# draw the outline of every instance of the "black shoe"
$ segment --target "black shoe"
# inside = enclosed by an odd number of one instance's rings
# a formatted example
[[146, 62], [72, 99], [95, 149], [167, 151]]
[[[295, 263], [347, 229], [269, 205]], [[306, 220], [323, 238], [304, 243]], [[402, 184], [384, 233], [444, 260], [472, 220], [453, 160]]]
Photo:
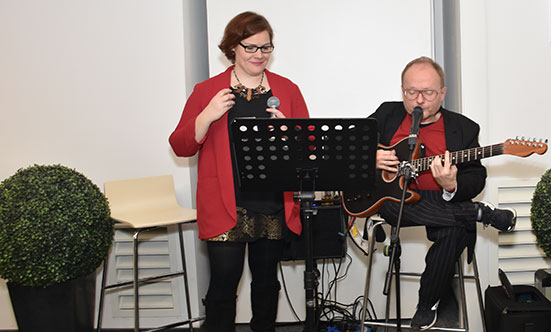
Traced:
[[510, 232], [514, 229], [516, 222], [517, 214], [515, 210], [510, 208], [504, 209], [496, 209], [493, 205], [483, 202], [476, 203], [478, 207], [478, 213], [477, 220], [482, 222], [485, 226], [490, 225], [495, 228], [501, 231], [506, 232]]
[[420, 303], [417, 308], [417, 310], [411, 321], [410, 326], [415, 330], [419, 330], [421, 331], [426, 330], [433, 326], [436, 322], [437, 318], [437, 312], [438, 302], [432, 306]]

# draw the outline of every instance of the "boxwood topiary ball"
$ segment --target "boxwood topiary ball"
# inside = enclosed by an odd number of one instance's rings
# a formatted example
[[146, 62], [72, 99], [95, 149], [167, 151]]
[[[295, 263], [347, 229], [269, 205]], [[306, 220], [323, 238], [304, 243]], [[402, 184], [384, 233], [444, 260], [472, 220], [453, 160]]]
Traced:
[[76, 171], [61, 165], [44, 166], [36, 165], [18, 170], [15, 174], [0, 183], [0, 276], [13, 284], [44, 287], [86, 275], [94, 271], [106, 256], [111, 245], [114, 229], [107, 200], [98, 187], [83, 175]]
[[548, 257], [551, 257], [551, 169], [546, 171], [537, 185], [532, 199], [531, 212], [531, 219], [532, 227], [536, 235], [538, 244], [543, 250]]

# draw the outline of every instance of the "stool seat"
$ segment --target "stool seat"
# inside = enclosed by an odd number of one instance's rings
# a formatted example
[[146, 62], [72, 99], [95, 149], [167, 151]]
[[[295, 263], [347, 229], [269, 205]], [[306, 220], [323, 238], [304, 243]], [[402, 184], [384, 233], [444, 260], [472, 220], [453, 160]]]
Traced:
[[[152, 330], [161, 331], [189, 323], [190, 331], [193, 331], [193, 322], [204, 319], [204, 317], [191, 318], [191, 305], [183, 239], [182, 224], [196, 222], [196, 209], [184, 208], [179, 205], [176, 199], [172, 174], [158, 176], [121, 180], [112, 181], [104, 183], [104, 190], [111, 209], [111, 217], [117, 222], [115, 228], [129, 228], [134, 230], [133, 241], [133, 279], [130, 281], [107, 285], [106, 279], [107, 273], [107, 257], [104, 263], [102, 278], [97, 326], [97, 331], [101, 331], [103, 299], [107, 289], [129, 286], [133, 286], [134, 306], [134, 332], [140, 332], [139, 307], [139, 287], [142, 283], [159, 281], [178, 276], [183, 276], [185, 287], [185, 295], [188, 319], [182, 322], [174, 323], [161, 327]], [[165, 227], [177, 224], [181, 260], [182, 264], [182, 270], [140, 279], [138, 277], [138, 251], [139, 235], [143, 232], [159, 227]]]
[[181, 207], [176, 200], [172, 175], [163, 175], [136, 179], [120, 180], [112, 181], [104, 183], [105, 194], [109, 201], [111, 212], [111, 217], [116, 221], [124, 223], [133, 228], [158, 227], [172, 225], [183, 222], [192, 221], [196, 221], [196, 210], [194, 209]]

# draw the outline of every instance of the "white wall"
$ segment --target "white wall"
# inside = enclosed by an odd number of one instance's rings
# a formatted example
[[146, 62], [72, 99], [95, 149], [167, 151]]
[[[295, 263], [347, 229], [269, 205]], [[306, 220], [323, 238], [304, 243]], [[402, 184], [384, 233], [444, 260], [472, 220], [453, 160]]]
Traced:
[[[147, 1], [71, 1], [53, 0], [47, 2], [27, 1], [3, 1], [1, 15], [3, 51], [1, 55], [2, 76], [0, 105], [5, 119], [0, 125], [2, 137], [0, 149], [11, 158], [4, 158], [0, 171], [2, 179], [21, 167], [35, 163], [62, 163], [81, 171], [99, 185], [108, 180], [170, 172], [177, 170], [166, 139], [174, 127], [186, 98], [182, 19], [182, 5], [180, 1], [171, 1], [153, 5]], [[179, 186], [189, 186], [188, 182]]]
[[[551, 0], [539, 0], [527, 2], [515, 0], [502, 1], [490, 0], [481, 1], [469, 0], [461, 2], [461, 32], [463, 109], [463, 113], [478, 122], [482, 127], [480, 139], [482, 145], [488, 145], [503, 142], [509, 138], [520, 136], [548, 139], [550, 134], [547, 109], [551, 68]], [[497, 201], [496, 188], [502, 182], [526, 181], [537, 182], [543, 173], [551, 167], [551, 153], [536, 155], [525, 158], [507, 155], [484, 160], [489, 176], [482, 198], [491, 202]], [[497, 234], [487, 231], [480, 234], [477, 247], [480, 252], [488, 254], [483, 274], [488, 282], [493, 285], [498, 284], [497, 271]]]
[[[494, 0], [470, 1], [461, 2], [462, 32], [463, 75], [464, 106], [463, 112], [482, 125], [481, 144], [494, 144], [516, 137], [549, 138], [548, 114], [549, 78], [551, 74], [551, 65], [549, 61], [551, 54], [551, 0], [538, 0], [526, 2], [516, 0], [498, 1]], [[492, 181], [498, 182], [505, 179], [539, 178], [551, 165], [551, 153], [542, 156], [536, 155], [523, 159], [513, 156], [506, 156], [485, 160]]]
[[[487, 20], [488, 26], [488, 107], [490, 122], [489, 141], [503, 140], [511, 136], [520, 136], [542, 138], [550, 138], [551, 131], [549, 127], [549, 106], [551, 67], [551, 0], [538, 0], [526, 2], [509, 0], [505, 1], [488, 0]], [[512, 157], [496, 159], [490, 164], [492, 178], [497, 181], [506, 178], [525, 178], [540, 177], [544, 171], [551, 167], [551, 153], [541, 156], [533, 156], [527, 159]]]
[[[75, 1], [55, 0], [44, 1], [22, 0], [2, 0], [0, 4], [0, 110], [2, 117], [0, 124], [0, 149], [2, 156], [0, 167], [0, 180], [10, 176], [19, 168], [31, 165], [60, 163], [82, 172], [102, 189], [104, 182], [109, 180], [174, 173], [179, 201], [184, 206], [191, 206], [191, 192], [189, 160], [175, 158], [168, 144], [168, 137], [177, 124], [192, 80], [201, 75], [194, 66], [187, 74], [184, 61], [190, 55], [184, 51], [183, 5], [197, 0], [177, 0], [154, 2], [144, 0], [94, 1], [79, 0]], [[4, 282], [0, 286], [0, 329], [16, 329]], [[192, 75], [190, 81], [186, 81], [186, 74]], [[205, 62], [202, 77], [207, 72]]]
[[432, 0], [352, 1], [327, 0], [323, 1], [308, 0], [302, 1], [285, 0], [279, 1], [260, 0], [253, 2], [207, 1], [209, 41], [210, 74], [214, 75], [225, 69], [229, 63], [217, 47], [222, 37], [224, 28], [231, 18], [245, 10], [257, 11], [268, 19], [274, 31], [274, 50], [269, 69], [289, 78], [299, 85], [309, 108], [312, 117], [367, 117], [385, 100], [400, 100], [400, 75], [403, 68], [414, 57], [424, 55], [431, 56], [433, 51], [431, 11]]

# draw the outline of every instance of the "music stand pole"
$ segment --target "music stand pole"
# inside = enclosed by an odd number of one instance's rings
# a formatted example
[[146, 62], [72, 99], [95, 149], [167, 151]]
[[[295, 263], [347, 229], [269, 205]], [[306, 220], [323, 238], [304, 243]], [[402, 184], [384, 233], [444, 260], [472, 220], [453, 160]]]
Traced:
[[313, 332], [317, 331], [318, 319], [317, 310], [316, 295], [318, 283], [318, 276], [315, 271], [313, 253], [313, 244], [312, 227], [311, 223], [314, 212], [313, 204], [315, 197], [314, 186], [317, 170], [313, 169], [311, 170], [299, 170], [301, 181], [301, 188], [308, 186], [311, 190], [298, 192], [294, 194], [295, 199], [300, 199], [301, 206], [302, 222], [303, 229], [302, 230], [305, 241], [305, 262], [304, 281], [306, 308], [305, 332]]

